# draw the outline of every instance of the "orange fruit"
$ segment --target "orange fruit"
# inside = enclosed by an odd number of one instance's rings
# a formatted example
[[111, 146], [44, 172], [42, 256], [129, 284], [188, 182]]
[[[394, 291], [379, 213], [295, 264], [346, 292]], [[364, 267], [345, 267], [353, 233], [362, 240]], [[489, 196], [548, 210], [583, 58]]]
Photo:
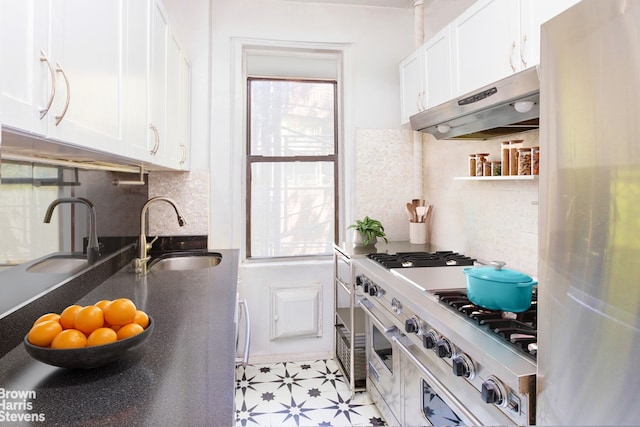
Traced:
[[136, 310], [136, 313], [133, 319], [133, 323], [139, 324], [139, 325], [143, 327], [143, 329], [146, 329], [149, 324], [149, 318], [147, 314], [144, 311], [140, 310]]
[[51, 343], [51, 349], [63, 349], [84, 348], [87, 343], [87, 339], [83, 332], [76, 329], [66, 329], [57, 334]]
[[102, 310], [96, 306], [86, 306], [78, 311], [75, 318], [75, 329], [76, 329], [82, 332], [87, 336], [97, 329], [103, 327], [104, 323], [104, 315]]
[[62, 327], [58, 321], [52, 320], [45, 320], [34, 325], [30, 330], [28, 334], [28, 341], [32, 344], [37, 346], [46, 347], [50, 346], [53, 339], [62, 331]]
[[51, 320], [59, 321], [60, 315], [56, 313], [48, 313], [41, 316], [35, 321], [33, 325], [35, 325], [39, 323], [44, 321]]
[[95, 330], [91, 333], [87, 339], [87, 346], [95, 346], [107, 344], [117, 341], [117, 336], [116, 331], [110, 328], [106, 327], [102, 327]]
[[104, 312], [104, 320], [110, 325], [114, 325], [119, 326], [128, 324], [132, 322], [136, 313], [136, 306], [130, 299], [124, 298], [120, 298], [114, 300], [105, 307]]
[[59, 321], [64, 329], [71, 329], [75, 327], [75, 319], [77, 312], [83, 307], [79, 305], [71, 305], [64, 309], [60, 315]]
[[94, 304], [96, 306], [100, 308], [104, 311], [105, 307], [112, 301], [109, 300], [102, 300]]
[[120, 340], [134, 336], [144, 331], [144, 329], [139, 324], [135, 323], [131, 323], [120, 327], [117, 333], [118, 340]]

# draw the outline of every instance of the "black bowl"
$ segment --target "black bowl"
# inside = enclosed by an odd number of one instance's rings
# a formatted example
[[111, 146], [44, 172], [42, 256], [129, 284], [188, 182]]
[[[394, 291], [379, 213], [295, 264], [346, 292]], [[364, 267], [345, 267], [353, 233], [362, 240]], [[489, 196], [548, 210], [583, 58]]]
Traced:
[[149, 316], [149, 324], [144, 331], [136, 335], [110, 344], [74, 349], [54, 349], [36, 346], [28, 342], [27, 335], [24, 339], [24, 345], [27, 352], [35, 359], [44, 363], [62, 368], [83, 369], [99, 367], [120, 359], [126, 354], [136, 349], [148, 339], [152, 332], [154, 327], [154, 321]]

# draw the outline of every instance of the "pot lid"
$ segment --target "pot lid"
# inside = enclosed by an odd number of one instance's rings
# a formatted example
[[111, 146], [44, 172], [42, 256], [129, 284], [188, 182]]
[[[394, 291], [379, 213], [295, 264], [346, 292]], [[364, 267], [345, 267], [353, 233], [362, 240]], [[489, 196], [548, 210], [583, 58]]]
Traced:
[[464, 273], [470, 276], [486, 280], [509, 283], [527, 283], [533, 281], [531, 277], [523, 273], [514, 270], [506, 269], [497, 269], [493, 267], [479, 267], [475, 268], [464, 268]]

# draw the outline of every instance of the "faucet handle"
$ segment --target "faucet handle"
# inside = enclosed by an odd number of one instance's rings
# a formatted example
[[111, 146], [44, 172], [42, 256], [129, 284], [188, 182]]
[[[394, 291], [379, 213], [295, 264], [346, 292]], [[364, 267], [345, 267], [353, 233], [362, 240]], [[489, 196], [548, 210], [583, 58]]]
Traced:
[[135, 272], [138, 273], [142, 272], [144, 267], [150, 258], [151, 257], [148, 257], [144, 258], [134, 258], [132, 261], [132, 266]]
[[151, 240], [151, 242], [146, 243], [146, 247], [147, 251], [151, 249], [153, 244], [159, 237], [158, 235]]

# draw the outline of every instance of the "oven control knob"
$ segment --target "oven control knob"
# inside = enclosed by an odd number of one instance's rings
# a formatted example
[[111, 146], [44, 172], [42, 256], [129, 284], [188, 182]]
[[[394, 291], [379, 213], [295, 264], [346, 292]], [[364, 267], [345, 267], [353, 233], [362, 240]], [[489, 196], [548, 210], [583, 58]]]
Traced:
[[507, 406], [507, 401], [506, 397], [507, 395], [506, 390], [503, 384], [496, 378], [492, 376], [490, 377], [482, 383], [481, 397], [484, 402], [490, 404], [494, 404], [498, 406]]
[[438, 336], [436, 332], [432, 329], [428, 331], [427, 332], [427, 333], [423, 335], [423, 347], [429, 349], [435, 349], [436, 343], [438, 339]]
[[405, 331], [408, 333], [413, 333], [417, 334], [421, 332], [421, 328], [420, 321], [419, 319], [415, 317], [411, 317], [405, 321]]
[[473, 363], [471, 359], [464, 353], [460, 353], [453, 357], [452, 362], [452, 367], [454, 375], [463, 377], [468, 379], [473, 380], [475, 376], [475, 368]]
[[371, 284], [369, 284], [368, 288], [368, 292], [370, 296], [376, 296], [377, 291], [378, 289], [377, 285]]
[[438, 357], [443, 358], [450, 358], [452, 355], [452, 347], [450, 342], [446, 338], [442, 338], [436, 341], [435, 350]]

